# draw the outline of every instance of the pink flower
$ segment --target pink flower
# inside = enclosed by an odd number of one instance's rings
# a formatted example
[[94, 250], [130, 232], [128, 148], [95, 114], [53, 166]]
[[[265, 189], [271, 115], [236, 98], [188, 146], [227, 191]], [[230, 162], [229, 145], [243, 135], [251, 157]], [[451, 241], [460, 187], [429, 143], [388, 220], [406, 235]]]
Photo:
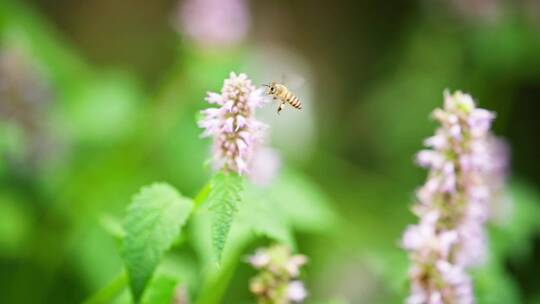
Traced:
[[213, 138], [213, 155], [212, 159], [215, 169], [230, 172], [235, 172], [241, 175], [250, 172], [255, 149], [262, 141], [267, 126], [255, 119], [254, 115], [256, 107], [261, 107], [265, 101], [262, 90], [255, 87], [245, 74], [237, 74], [231, 72], [230, 77], [224, 81], [221, 94], [209, 92], [206, 100], [211, 104], [217, 104], [220, 108], [211, 108], [201, 111], [203, 118], [197, 123], [200, 127], [205, 129], [201, 136]]
[[308, 293], [303, 283], [296, 278], [300, 275], [300, 269], [307, 261], [307, 257], [300, 254], [293, 255], [287, 247], [280, 245], [275, 245], [268, 248], [257, 249], [256, 253], [248, 259], [249, 263], [260, 272], [250, 281], [250, 289], [257, 297], [259, 303], [277, 303], [288, 304], [292, 302], [296, 303], [301, 302], [306, 298]]
[[259, 269], [265, 267], [269, 264], [270, 260], [270, 258], [267, 253], [263, 250], [260, 249], [255, 252], [255, 254], [249, 257], [248, 262], [255, 268]]
[[486, 258], [486, 239], [484, 226], [489, 214], [489, 202], [494, 195], [488, 177], [495, 171], [492, 156], [493, 145], [489, 145], [491, 123], [495, 116], [492, 112], [476, 107], [471, 97], [458, 91], [454, 94], [444, 93], [444, 108], [435, 110], [432, 115], [441, 125], [433, 137], [428, 138], [425, 143], [428, 149], [421, 151], [417, 156], [417, 163], [429, 170], [428, 178], [425, 183], [417, 192], [417, 203], [413, 209], [420, 218], [420, 223], [408, 227], [403, 236], [402, 247], [409, 251], [412, 264], [409, 273], [411, 284], [411, 294], [407, 300], [409, 304], [442, 303], [473, 303], [472, 283], [466, 271], [469, 267], [479, 264]]
[[195, 41], [198, 45], [216, 47], [233, 45], [241, 41], [246, 35], [249, 29], [250, 21], [250, 15], [246, 0], [184, 0], [180, 8], [178, 27], [181, 32]]
[[295, 277], [299, 276], [301, 266], [302, 266], [307, 263], [307, 257], [303, 255], [294, 255], [290, 257], [290, 259], [285, 263], [285, 267], [287, 271], [291, 277]]
[[287, 295], [288, 299], [294, 302], [301, 302], [306, 298], [308, 294], [303, 282], [299, 281], [293, 281], [288, 284], [287, 289]]

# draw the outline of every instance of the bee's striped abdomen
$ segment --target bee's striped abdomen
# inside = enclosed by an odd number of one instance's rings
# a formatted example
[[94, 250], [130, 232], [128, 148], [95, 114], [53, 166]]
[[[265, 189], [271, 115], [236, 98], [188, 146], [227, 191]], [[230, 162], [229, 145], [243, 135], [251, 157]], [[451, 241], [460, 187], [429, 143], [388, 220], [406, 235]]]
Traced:
[[283, 100], [285, 101], [295, 108], [300, 109], [302, 108], [301, 103], [298, 97], [295, 96], [291, 91], [287, 90], [285, 90], [283, 96]]
[[300, 100], [295, 96], [293, 94], [290, 100], [288, 100], [289, 104], [295, 108], [299, 109], [303, 108], [302, 107]]

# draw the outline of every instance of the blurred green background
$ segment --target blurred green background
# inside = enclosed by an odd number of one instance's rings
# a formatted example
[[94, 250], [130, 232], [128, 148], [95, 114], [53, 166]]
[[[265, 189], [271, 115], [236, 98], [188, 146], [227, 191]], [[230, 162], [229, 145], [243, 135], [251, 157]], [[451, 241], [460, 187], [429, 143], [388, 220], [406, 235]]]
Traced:
[[[490, 224], [491, 259], [473, 274], [478, 303], [540, 303], [540, 198], [537, 193], [540, 179], [540, 118], [540, 5], [537, 0], [327, 1], [140, 0], [36, 1], [1, 0], [0, 5], [0, 303], [75, 303], [83, 301], [114, 279], [122, 268], [114, 231], [131, 197], [140, 187], [155, 181], [167, 181], [187, 196], [195, 196], [211, 174], [207, 166], [209, 142], [198, 137], [201, 131], [196, 125], [197, 111], [208, 106], [204, 99], [207, 90], [218, 91], [230, 71], [247, 72], [257, 85], [297, 73], [308, 81], [297, 91], [305, 106], [302, 112], [287, 111], [277, 118], [273, 103], [261, 111], [261, 119], [271, 125], [273, 147], [282, 154], [284, 170], [302, 179], [302, 191], [315, 194], [336, 212], [331, 234], [299, 229], [297, 235], [299, 251], [311, 257], [305, 276], [311, 295], [307, 303], [401, 303], [408, 290], [406, 279], [407, 257], [398, 244], [403, 229], [416, 220], [408, 209], [426, 173], [414, 165], [413, 158], [423, 139], [433, 133], [435, 124], [428, 119], [430, 111], [441, 104], [443, 89], [460, 89], [473, 95], [480, 106], [497, 112], [494, 131], [507, 140], [513, 155], [508, 190], [512, 203], [500, 222]], [[248, 280], [255, 272], [242, 262], [235, 266], [223, 298], [206, 301], [218, 303], [249, 303]], [[188, 268], [197, 268], [186, 252]], [[268, 243], [260, 239], [249, 248]]]

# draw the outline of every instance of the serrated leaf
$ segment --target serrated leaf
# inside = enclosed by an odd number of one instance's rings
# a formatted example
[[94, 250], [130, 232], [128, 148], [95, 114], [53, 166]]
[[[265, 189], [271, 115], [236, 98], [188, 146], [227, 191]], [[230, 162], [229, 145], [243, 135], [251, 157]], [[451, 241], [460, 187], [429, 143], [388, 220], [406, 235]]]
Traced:
[[130, 285], [134, 300], [138, 302], [144, 290], [163, 254], [172, 244], [179, 234], [181, 227], [186, 221], [191, 211], [193, 203], [190, 199], [183, 197], [170, 185], [163, 183], [157, 183], [142, 189], [139, 193], [135, 195], [128, 209], [123, 224], [126, 234], [122, 254], [128, 272]]
[[215, 257], [218, 263], [220, 262], [222, 253], [231, 227], [234, 216], [238, 209], [238, 205], [241, 199], [240, 194], [243, 188], [243, 178], [236, 174], [225, 174], [220, 172], [213, 176], [210, 185], [210, 190], [206, 201], [212, 214], [211, 232], [212, 236], [212, 245]]

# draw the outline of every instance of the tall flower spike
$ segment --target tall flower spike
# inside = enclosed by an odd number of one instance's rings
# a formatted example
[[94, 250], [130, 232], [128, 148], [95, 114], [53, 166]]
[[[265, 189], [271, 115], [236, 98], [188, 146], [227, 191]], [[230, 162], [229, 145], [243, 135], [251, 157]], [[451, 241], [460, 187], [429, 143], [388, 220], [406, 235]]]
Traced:
[[251, 265], [260, 272], [250, 282], [250, 291], [256, 295], [258, 304], [272, 304], [277, 303], [281, 304], [300, 303], [306, 298], [308, 294], [303, 283], [297, 279], [300, 273], [300, 269], [307, 261], [307, 257], [303, 255], [292, 255], [290, 251], [287, 247], [280, 245], [275, 245], [268, 248], [260, 248], [247, 260]]
[[445, 91], [444, 108], [433, 111], [433, 116], [441, 125], [433, 137], [428, 138], [424, 144], [429, 148], [417, 154], [417, 162], [421, 166], [429, 169], [427, 181], [417, 192], [417, 203], [412, 209], [420, 218], [420, 224], [409, 226], [403, 237], [402, 246], [409, 251], [412, 264], [409, 273], [411, 284], [411, 294], [406, 302], [410, 304], [429, 304], [450, 303], [463, 304], [474, 303], [471, 280], [466, 271], [469, 267], [482, 262], [486, 254], [486, 240], [484, 224], [489, 215], [489, 204], [492, 194], [487, 175], [492, 172], [492, 136], [489, 132], [494, 113], [476, 107], [471, 97], [458, 91], [452, 95]]
[[265, 101], [262, 90], [255, 87], [245, 74], [236, 74], [232, 71], [229, 78], [224, 81], [221, 93], [209, 92], [206, 100], [211, 104], [217, 104], [220, 108], [210, 108], [202, 111], [203, 117], [198, 123], [200, 127], [205, 129], [202, 137], [213, 137], [213, 155], [212, 159], [215, 169], [230, 172], [235, 172], [242, 175], [250, 172], [256, 147], [262, 142], [267, 126], [254, 118], [255, 109], [262, 106]]

